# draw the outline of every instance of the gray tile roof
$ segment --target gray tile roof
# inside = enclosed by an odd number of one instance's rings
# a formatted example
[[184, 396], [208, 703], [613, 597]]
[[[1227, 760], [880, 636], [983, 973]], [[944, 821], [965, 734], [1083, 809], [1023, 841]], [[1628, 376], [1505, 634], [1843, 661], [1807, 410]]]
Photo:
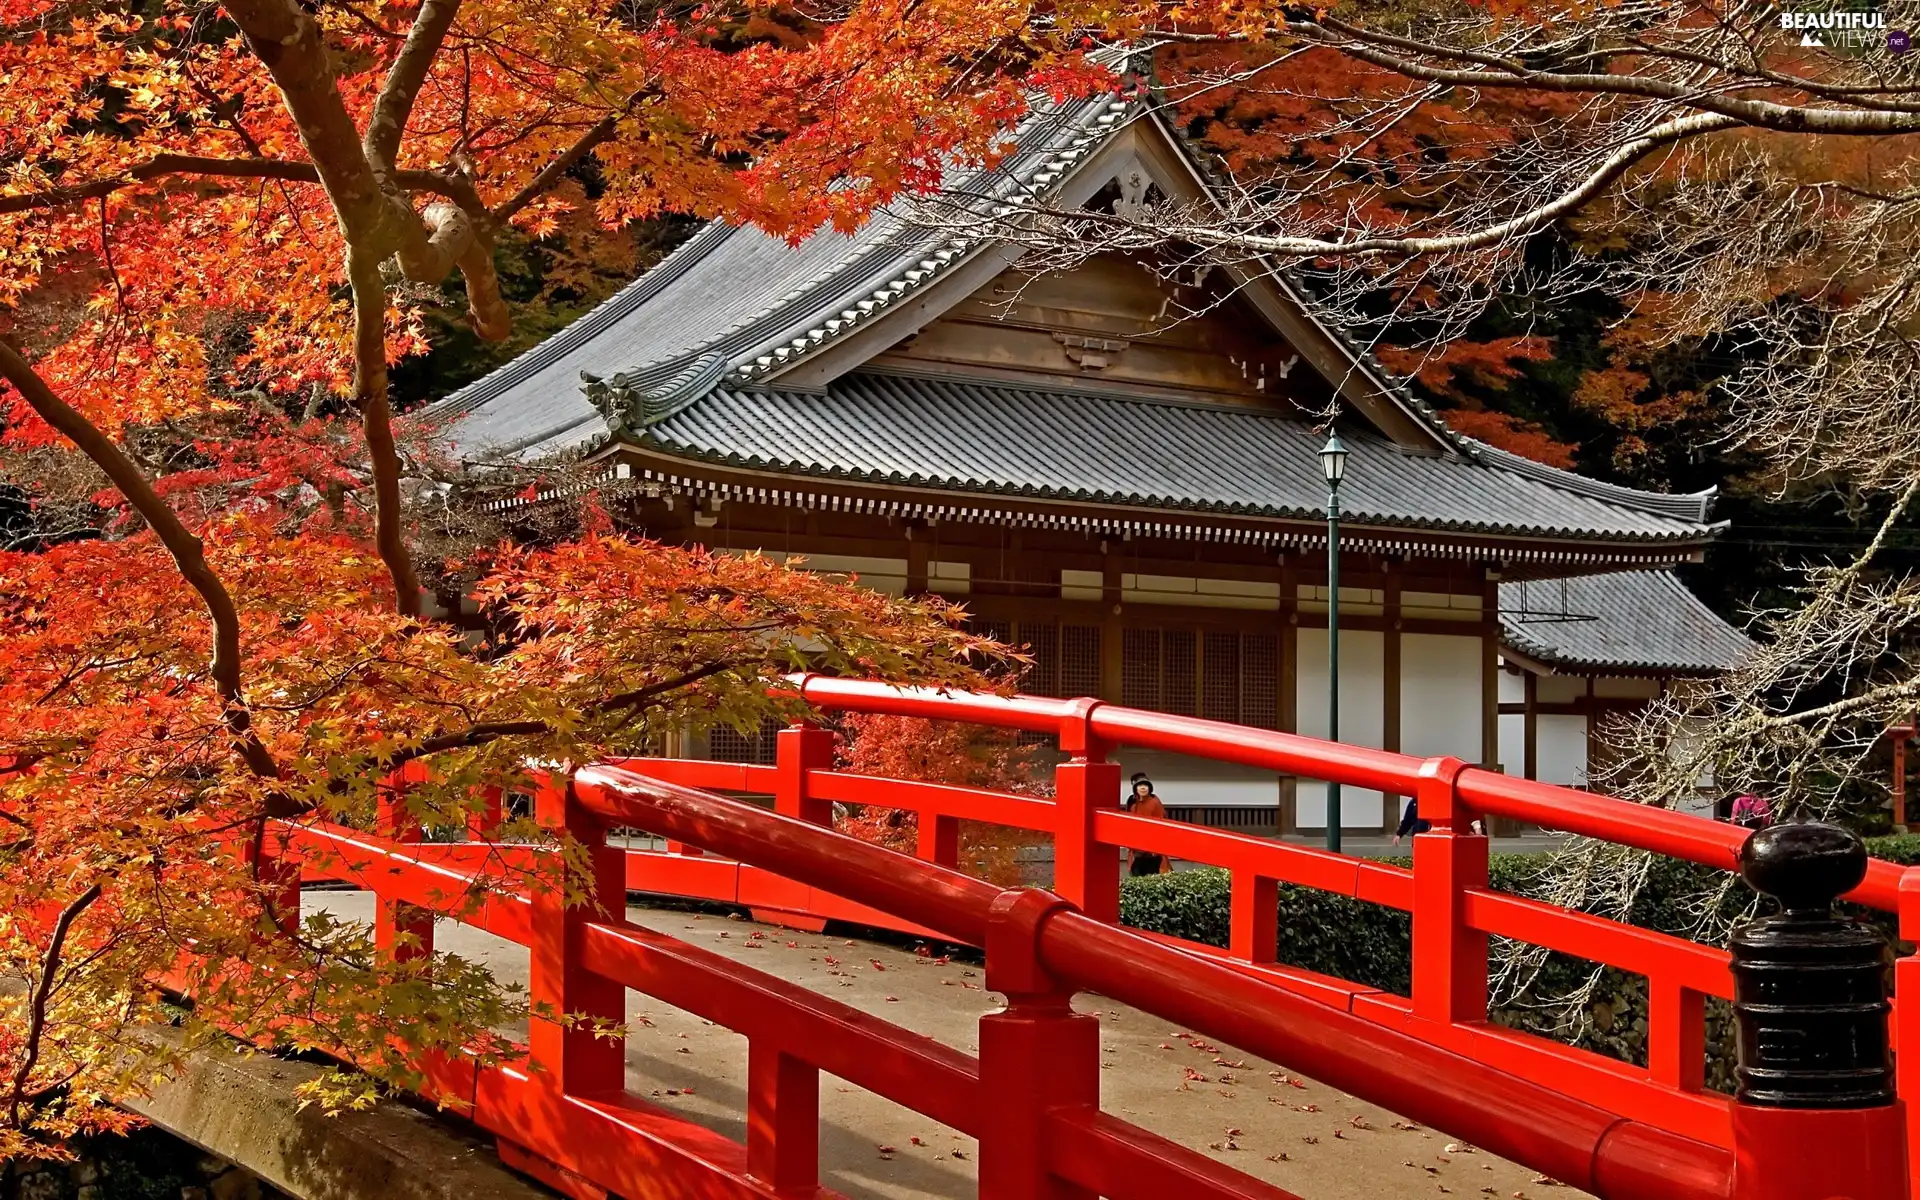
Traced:
[[[1326, 489], [1316, 455], [1325, 437], [1307, 424], [1278, 412], [873, 372], [844, 375], [823, 393], [723, 385], [645, 430], [641, 445], [674, 455], [737, 467], [854, 481], [1271, 518], [1312, 518], [1322, 514]], [[1697, 542], [1710, 535], [1696, 498], [1690, 513], [1672, 500], [1597, 483], [1550, 468], [1526, 471], [1450, 455], [1406, 451], [1366, 428], [1341, 431], [1351, 453], [1341, 494], [1343, 509], [1357, 524], [1648, 543]]]
[[[834, 340], [866, 327], [989, 244], [915, 226], [884, 210], [853, 234], [822, 232], [795, 246], [755, 230], [712, 224], [654, 268], [557, 335], [426, 411], [451, 450], [471, 461], [579, 456], [620, 440], [714, 461], [749, 462], [832, 477], [918, 481], [936, 487], [1094, 500], [1193, 511], [1296, 517], [1320, 511], [1315, 433], [1278, 415], [998, 386], [882, 384], [878, 375], [844, 379], [823, 395], [751, 389]], [[1350, 499], [1355, 516], [1390, 525], [1659, 543], [1705, 541], [1711, 495], [1664, 496], [1618, 488], [1529, 462], [1452, 433], [1339, 329], [1331, 331], [1371, 379], [1454, 453], [1423, 455], [1358, 432]], [[1041, 197], [1145, 108], [1135, 100], [1103, 97], [1042, 107], [1020, 127], [1017, 150], [992, 171], [956, 170], [949, 186], [968, 195]]]
[[[445, 437], [452, 450], [471, 460], [506, 457], [535, 458], [589, 451], [611, 439], [602, 411], [633, 405], [655, 416], [698, 395], [696, 359], [718, 367], [718, 373], [742, 381], [760, 377], [810, 348], [883, 316], [888, 307], [982, 248], [982, 242], [912, 225], [898, 213], [880, 211], [853, 235], [822, 231], [795, 246], [752, 228], [711, 224], [658, 265], [550, 340], [426, 410], [425, 419], [447, 423]], [[1017, 151], [992, 170], [956, 171], [947, 186], [971, 195], [1039, 194], [1122, 123], [1128, 101], [1104, 97], [1041, 109], [1020, 126]], [[601, 380], [623, 394], [598, 406], [582, 380]]]
[[1712, 674], [1732, 668], [1753, 649], [1752, 643], [1699, 600], [1671, 571], [1638, 571], [1551, 581], [1502, 584], [1500, 592], [1502, 639], [1516, 651], [1553, 666], [1580, 672], [1635, 674]]

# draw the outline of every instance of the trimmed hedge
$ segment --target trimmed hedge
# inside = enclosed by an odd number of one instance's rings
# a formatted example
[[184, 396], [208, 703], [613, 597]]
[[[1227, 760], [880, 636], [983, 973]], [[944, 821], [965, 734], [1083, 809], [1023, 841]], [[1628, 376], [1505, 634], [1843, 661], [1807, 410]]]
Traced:
[[[1309, 888], [1280, 884], [1277, 959], [1281, 963], [1406, 996], [1410, 989], [1411, 918], [1408, 913]], [[1551, 954], [1524, 988], [1499, 998], [1490, 1020], [1643, 1066], [1646, 1062], [1647, 996], [1645, 977], [1605, 967], [1575, 1028], [1564, 1027], [1558, 1000], [1586, 982], [1596, 964], [1557, 953]], [[1230, 875], [1212, 868], [1123, 880], [1120, 920], [1124, 924], [1221, 948], [1230, 944]], [[1720, 872], [1665, 858], [1656, 861], [1630, 918], [1634, 925], [1685, 938], [1693, 925], [1687, 908], [1725, 876]], [[1707, 1004], [1708, 1086], [1731, 1091], [1734, 1053], [1731, 1006], [1715, 999]], [[1523, 896], [1531, 894], [1546, 861], [1539, 855], [1495, 855], [1489, 861], [1490, 883], [1495, 889]], [[1867, 839], [1871, 855], [1905, 865], [1920, 865], [1920, 834]], [[1726, 895], [1727, 917], [1738, 916], [1751, 896], [1738, 886]], [[1859, 912], [1894, 935], [1893, 914]]]

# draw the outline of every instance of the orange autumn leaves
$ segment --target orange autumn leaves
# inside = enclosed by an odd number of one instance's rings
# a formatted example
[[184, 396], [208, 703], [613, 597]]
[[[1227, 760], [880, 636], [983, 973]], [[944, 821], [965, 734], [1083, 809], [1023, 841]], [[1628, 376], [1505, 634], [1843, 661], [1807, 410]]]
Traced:
[[[985, 682], [972, 664], [996, 652], [941, 601], [901, 601], [767, 561], [590, 533], [565, 546], [502, 550], [473, 565], [483, 635], [396, 614], [380, 562], [354, 534], [306, 529], [287, 536], [264, 517], [230, 513], [201, 528], [210, 566], [230, 582], [241, 620], [251, 727], [279, 768], [271, 779], [250, 771], [228, 742], [222, 702], [208, 676], [208, 624], [173, 563], [147, 535], [70, 543], [0, 561], [0, 860], [0, 970], [31, 980], [50, 957], [49, 919], [97, 886], [98, 897], [73, 924], [48, 1023], [14, 1123], [0, 1092], [0, 1156], [57, 1155], [70, 1132], [113, 1127], [112, 1101], [166, 1063], [125, 1061], [128, 1029], [171, 1019], [158, 979], [194, 993], [193, 1028], [261, 1036], [345, 1056], [385, 1083], [410, 1083], [421, 1053], [457, 1050], [487, 1060], [509, 1049], [491, 1030], [516, 1018], [525, 1001], [474, 967], [440, 957], [407, 962], [374, 948], [365, 928], [314, 913], [295, 935], [277, 936], [271, 881], [253, 877], [249, 852], [269, 797], [310, 809], [305, 819], [368, 826], [382, 775], [413, 756], [430, 758], [431, 776], [404, 796], [405, 812], [429, 828], [459, 825], [480, 806], [480, 785], [514, 787], [529, 763], [657, 751], [663, 733], [722, 721], [750, 725], [798, 711], [784, 672], [803, 666], [971, 687]], [[0, 1081], [24, 1062], [26, 1005], [13, 996], [1, 1007]], [[328, 1079], [326, 1100], [354, 1104], [370, 1086]]]
[[[772, 38], [759, 11], [704, 6], [646, 20], [621, 3], [464, 0], [418, 91], [397, 162], [416, 209], [450, 198], [541, 234], [676, 212], [750, 222], [796, 238], [826, 224], [850, 229], [877, 203], [932, 184], [949, 157], [991, 158], [1028, 105], [1022, 70], [1045, 65], [1053, 91], [1098, 87], [1110, 77], [1070, 51], [1021, 49], [1030, 10], [1017, 0], [865, 0], [832, 21], [786, 16], [795, 34]], [[172, 0], [136, 13], [83, 0], [9, 0], [0, 11], [0, 73], [9, 83], [0, 101], [0, 327], [36, 350], [41, 373], [106, 428], [230, 409], [236, 389], [289, 397], [316, 385], [344, 394], [352, 378], [342, 232], [275, 83], [216, 5]], [[412, 4], [325, 5], [314, 13], [334, 51], [334, 82], [350, 117], [363, 129], [404, 41]], [[390, 291], [386, 350], [389, 363], [425, 349], [420, 313], [436, 299], [428, 289]], [[0, 398], [8, 441], [46, 441], [46, 428], [10, 399]], [[605, 121], [613, 125], [578, 169], [556, 171], [583, 136]], [[237, 316], [240, 341], [228, 355], [214, 349]]]

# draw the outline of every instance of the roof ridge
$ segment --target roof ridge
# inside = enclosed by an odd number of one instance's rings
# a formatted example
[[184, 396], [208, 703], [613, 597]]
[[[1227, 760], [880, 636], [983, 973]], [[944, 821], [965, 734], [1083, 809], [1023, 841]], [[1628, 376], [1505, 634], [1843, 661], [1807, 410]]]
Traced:
[[548, 366], [638, 308], [735, 231], [733, 227], [711, 220], [656, 264], [558, 332], [424, 410], [422, 416], [451, 417], [468, 412]]
[[1501, 465], [1520, 474], [1590, 498], [1702, 524], [1708, 521], [1718, 488], [1709, 488], [1693, 493], [1660, 493], [1595, 479], [1530, 459], [1479, 440], [1461, 435]]

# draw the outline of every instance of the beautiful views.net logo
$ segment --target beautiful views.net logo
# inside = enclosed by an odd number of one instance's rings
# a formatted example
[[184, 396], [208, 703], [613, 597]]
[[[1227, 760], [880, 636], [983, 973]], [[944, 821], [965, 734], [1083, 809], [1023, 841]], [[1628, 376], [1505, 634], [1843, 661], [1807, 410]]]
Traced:
[[1779, 13], [1779, 28], [1785, 32], [1798, 33], [1800, 46], [1859, 52], [1868, 51], [1884, 46], [1894, 54], [1903, 54], [1911, 50], [1911, 38], [1905, 29], [1888, 29], [1885, 12], [1878, 11], [1814, 11], [1802, 9], [1787, 9]]

